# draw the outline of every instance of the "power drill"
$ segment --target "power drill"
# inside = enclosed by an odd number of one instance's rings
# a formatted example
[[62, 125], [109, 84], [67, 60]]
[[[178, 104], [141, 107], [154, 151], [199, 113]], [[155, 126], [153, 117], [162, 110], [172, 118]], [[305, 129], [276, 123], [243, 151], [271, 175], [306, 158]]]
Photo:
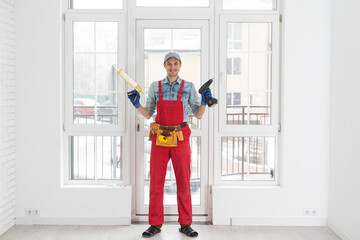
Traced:
[[[213, 79], [211, 79], [209, 80], [201, 86], [201, 87], [198, 91], [201, 95], [202, 93], [206, 88], [207, 90], [212, 83], [213, 81]], [[210, 99], [205, 96], [208, 107], [211, 107], [215, 105], [216, 103], [217, 105], [218, 100], [215, 98], [210, 98]]]

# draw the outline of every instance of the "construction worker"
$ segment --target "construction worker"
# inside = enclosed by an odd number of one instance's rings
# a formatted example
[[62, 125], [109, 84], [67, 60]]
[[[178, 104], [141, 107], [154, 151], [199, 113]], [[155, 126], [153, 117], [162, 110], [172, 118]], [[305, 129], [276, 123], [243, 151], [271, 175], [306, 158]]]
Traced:
[[[196, 118], [201, 119], [206, 109], [206, 97], [211, 99], [211, 93], [210, 89], [203, 90], [201, 100], [192, 82], [185, 81], [179, 77], [179, 72], [182, 66], [181, 59], [178, 53], [174, 52], [169, 52], [165, 56], [163, 65], [167, 72], [167, 77], [157, 82], [153, 82], [150, 86], [145, 108], [139, 102], [140, 96], [136, 89], [128, 93], [128, 97], [133, 105], [145, 118], [150, 119], [156, 108], [157, 112], [155, 120], [156, 128], [150, 127], [153, 134], [150, 138], [152, 142], [150, 160], [150, 179], [149, 228], [141, 235], [148, 238], [153, 236], [161, 231], [161, 227], [164, 222], [163, 197], [165, 179], [169, 158], [171, 158], [176, 178], [177, 192], [177, 203], [179, 216], [178, 221], [181, 226], [178, 230], [190, 237], [194, 237], [199, 236], [197, 232], [191, 228], [192, 218], [192, 209], [190, 183], [191, 167], [191, 152], [189, 139], [191, 131], [187, 123], [189, 117], [188, 108], [189, 105]], [[168, 137], [170, 143], [172, 136], [161, 136], [167, 131], [163, 129], [168, 129], [170, 132], [179, 131], [175, 137], [176, 146], [166, 146]], [[166, 140], [159, 138], [162, 137]]]

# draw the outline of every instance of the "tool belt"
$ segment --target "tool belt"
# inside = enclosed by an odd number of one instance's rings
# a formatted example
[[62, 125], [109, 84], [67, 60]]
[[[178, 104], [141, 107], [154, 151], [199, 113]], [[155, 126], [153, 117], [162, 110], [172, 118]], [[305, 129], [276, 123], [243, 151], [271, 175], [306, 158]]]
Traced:
[[156, 145], [158, 146], [171, 147], [176, 147], [177, 145], [177, 140], [182, 141], [183, 141], [183, 137], [182, 130], [180, 130], [188, 124], [184, 122], [179, 125], [173, 126], [171, 126], [161, 125], [157, 123], [150, 123], [149, 141], [151, 141], [152, 134], [156, 134]]

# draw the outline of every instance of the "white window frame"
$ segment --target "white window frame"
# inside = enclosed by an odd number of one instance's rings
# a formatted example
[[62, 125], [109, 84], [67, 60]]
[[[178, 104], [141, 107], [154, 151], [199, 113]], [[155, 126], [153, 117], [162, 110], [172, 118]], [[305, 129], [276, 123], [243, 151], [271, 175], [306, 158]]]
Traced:
[[254, 14], [260, 14], [264, 13], [265, 14], [274, 13], [278, 13], [280, 12], [281, 4], [281, 0], [273, 0], [273, 2], [276, 2], [276, 6], [275, 9], [271, 10], [267, 10], [261, 9], [262, 10], [250, 9], [233, 9], [235, 10], [229, 9], [224, 9], [223, 6], [223, 0], [217, 0], [217, 5], [221, 11], [230, 13], [239, 14], [237, 13]]
[[[123, 47], [127, 49], [120, 63], [124, 62], [125, 69], [130, 76], [135, 76], [136, 72], [135, 49], [136, 21], [143, 19], [163, 20], [170, 19], [181, 21], [185, 17], [188, 19], [201, 19], [210, 21], [210, 40], [210, 50], [209, 54], [210, 62], [209, 76], [215, 76], [214, 82], [211, 87], [214, 96], [219, 99], [219, 104], [209, 111], [209, 134], [209, 139], [214, 139], [208, 143], [209, 151], [209, 185], [217, 184], [224, 185], [254, 185], [258, 186], [275, 185], [266, 181], [221, 181], [221, 138], [225, 136], [276, 136], [276, 148], [279, 149], [280, 141], [280, 135], [277, 131], [277, 124], [280, 120], [279, 113], [272, 112], [273, 121], [271, 126], [247, 126], [248, 129], [237, 126], [234, 132], [234, 126], [229, 126], [224, 130], [224, 121], [220, 122], [219, 116], [224, 109], [221, 109], [221, 104], [226, 104], [226, 93], [223, 92], [224, 86], [224, 76], [226, 76], [226, 59], [222, 55], [226, 54], [226, 43], [222, 37], [226, 35], [226, 28], [224, 28], [224, 20], [233, 18], [235, 20], [240, 18], [254, 21], [265, 18], [270, 18], [279, 19], [282, 5], [281, 0], [277, 0], [277, 5], [276, 10], [233, 10], [223, 9], [223, 0], [210, 0], [210, 7], [135, 7], [135, 0], [123, 0], [123, 9], [69, 9], [68, 0], [62, 0], [64, 18], [67, 19], [71, 16], [88, 14], [92, 16], [97, 15], [107, 16], [112, 14], [121, 15], [126, 21], [124, 28], [124, 32]], [[129, 129], [135, 129], [135, 109], [129, 108], [126, 97], [123, 101], [117, 101], [119, 103], [123, 102], [127, 111], [126, 122], [126, 128], [122, 130], [116, 129], [116, 131], [100, 129], [85, 129], [72, 128], [66, 124], [69, 122], [64, 119], [63, 158], [65, 163], [69, 163], [68, 146], [68, 137], [74, 135], [78, 135], [82, 136], [87, 135], [115, 135], [123, 137], [124, 145], [123, 153], [126, 154], [123, 171], [124, 177], [123, 183], [126, 184], [137, 182], [134, 177], [136, 167], [133, 161], [128, 160], [134, 158], [136, 149], [134, 146], [134, 140], [129, 137]], [[278, 184], [279, 180], [279, 164], [280, 160], [279, 155], [279, 151], [276, 151], [275, 179]], [[69, 175], [69, 165], [61, 164], [61, 176]], [[68, 80], [68, 61], [65, 59], [64, 82]], [[77, 184], [87, 184], [94, 182], [75, 180]], [[273, 29], [273, 37], [280, 38], [279, 29], [276, 34]], [[276, 92], [277, 101], [276, 105], [279, 106], [278, 99], [279, 92]], [[275, 95], [273, 86], [272, 95]], [[63, 111], [66, 116], [70, 114]], [[65, 83], [65, 89], [69, 83]], [[278, 49], [276, 54], [280, 55]], [[279, 75], [279, 64], [277, 70]], [[64, 104], [68, 106], [72, 106], [72, 101], [70, 105]], [[275, 53], [274, 47], [272, 52]]]
[[[227, 86], [226, 71], [227, 52], [226, 25], [229, 22], [269, 22], [273, 23], [272, 28], [272, 95], [272, 125], [226, 125], [226, 101], [219, 101], [218, 108], [218, 117], [216, 120], [219, 128], [215, 135], [215, 148], [220, 150], [214, 152], [216, 161], [214, 163], [214, 183], [217, 185], [255, 186], [278, 186], [280, 182], [279, 178], [280, 174], [279, 168], [280, 156], [279, 152], [280, 140], [280, 133], [278, 128], [280, 119], [279, 115], [280, 111], [279, 96], [280, 75], [279, 71], [280, 67], [280, 16], [277, 11], [271, 11], [271, 14], [263, 12], [254, 12], [254, 15], [250, 15], [250, 12], [242, 11], [220, 11], [219, 32], [219, 56], [218, 64], [219, 88], [218, 93], [219, 99], [226, 99]], [[275, 137], [275, 177], [274, 181], [265, 180], [253, 181], [235, 180], [231, 181], [227, 180], [222, 180], [222, 168], [221, 137]], [[220, 0], [218, 7], [222, 2]], [[238, 14], [241, 12], [246, 14]]]
[[279, 27], [279, 16], [275, 15], [262, 15], [258, 16], [248, 15], [222, 15], [220, 18], [220, 46], [219, 51], [220, 55], [219, 60], [219, 99], [226, 99], [227, 83], [226, 74], [227, 76], [226, 65], [227, 57], [226, 24], [229, 22], [250, 23], [263, 22], [268, 23], [266, 22], [272, 23], [272, 60], [271, 81], [272, 85], [271, 98], [271, 109], [272, 125], [227, 125], [226, 122], [226, 101], [219, 101], [219, 126], [222, 132], [237, 132], [243, 134], [251, 134], [256, 133], [265, 136], [264, 134], [273, 135], [277, 132], [279, 120], [279, 84], [280, 80], [279, 75], [279, 61], [280, 51], [279, 46], [280, 42]]
[[[90, 14], [88, 10], [84, 11], [76, 10], [75, 12], [69, 10], [70, 13], [64, 14], [64, 61], [64, 103], [63, 144], [64, 153], [63, 158], [63, 170], [62, 168], [63, 184], [66, 185], [113, 184], [129, 184], [129, 161], [127, 157], [127, 150], [128, 146], [126, 143], [128, 139], [125, 123], [126, 125], [125, 117], [127, 113], [126, 105], [125, 82], [118, 78], [117, 90], [118, 124], [73, 124], [73, 59], [72, 55], [73, 27], [73, 21], [79, 21], [102, 22], [118, 22], [118, 68], [126, 69], [126, 35], [120, 33], [126, 29], [126, 19], [125, 14], [114, 14], [108, 13]], [[95, 180], [70, 180], [70, 161], [69, 136], [121, 136], [123, 144], [122, 150], [124, 162], [121, 170], [123, 173], [123, 179]]]
[[[65, 19], [65, 89], [65, 130], [80, 134], [90, 132], [88, 131], [101, 133], [100, 132], [109, 134], [114, 132], [123, 133], [125, 130], [125, 98], [122, 96], [125, 96], [125, 82], [118, 78], [118, 83], [117, 87], [118, 97], [117, 101], [118, 105], [118, 124], [108, 124], [104, 125], [96, 124], [91, 125], [83, 124], [74, 124], [73, 121], [73, 108], [72, 110], [73, 102], [73, 69], [72, 46], [72, 41], [73, 37], [72, 26], [74, 21], [95, 21], [93, 22], [109, 21], [118, 22], [119, 26], [119, 34], [118, 39], [119, 43], [118, 48], [118, 52], [126, 52], [125, 47], [125, 38], [124, 34], [120, 34], [121, 29], [125, 29], [125, 16], [121, 15], [106, 14], [66, 14]], [[119, 68], [125, 68], [125, 54], [119, 54], [118, 59]]]
[[123, 1], [123, 8], [121, 9], [70, 9], [69, 6], [69, 0], [60, 0], [62, 1], [62, 5], [63, 13], [66, 14], [72, 13], [72, 14], [76, 13], [80, 13], [99, 14], [116, 14], [120, 13], [121, 14], [126, 13], [127, 6], [128, 2], [128, 0], [120, 0]]

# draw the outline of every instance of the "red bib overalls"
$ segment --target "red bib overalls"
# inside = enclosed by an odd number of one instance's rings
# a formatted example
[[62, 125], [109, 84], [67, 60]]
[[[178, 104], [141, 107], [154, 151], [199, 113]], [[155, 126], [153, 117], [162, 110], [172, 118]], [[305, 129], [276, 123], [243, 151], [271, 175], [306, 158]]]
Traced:
[[[156, 134], [152, 135], [152, 143], [150, 159], [150, 192], [149, 215], [149, 225], [159, 225], [164, 223], [164, 208], [163, 203], [164, 185], [168, 162], [171, 157], [176, 179], [177, 191], [177, 201], [179, 217], [177, 221], [181, 224], [192, 224], [192, 210], [190, 184], [190, 179], [191, 171], [190, 167], [191, 159], [191, 154], [189, 138], [190, 137], [191, 131], [187, 124], [182, 130], [184, 140], [177, 143], [177, 147], [165, 147], [156, 145]], [[157, 102], [157, 115], [155, 120], [158, 124], [172, 126], [178, 125], [183, 122], [183, 105], [181, 99], [184, 83], [183, 79], [181, 85], [178, 95], [177, 101], [169, 101], [163, 100], [161, 85], [161, 81], [159, 81], [159, 99]]]

